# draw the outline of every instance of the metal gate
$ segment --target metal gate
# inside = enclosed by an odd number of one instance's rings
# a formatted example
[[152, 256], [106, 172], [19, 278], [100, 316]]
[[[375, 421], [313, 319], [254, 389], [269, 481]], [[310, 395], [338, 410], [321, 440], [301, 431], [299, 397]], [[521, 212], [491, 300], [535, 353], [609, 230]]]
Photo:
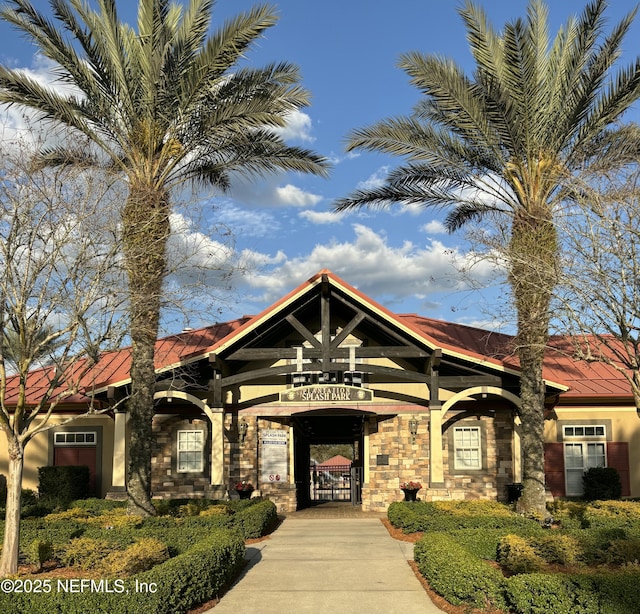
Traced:
[[362, 503], [361, 493], [362, 489], [363, 468], [349, 465], [339, 466], [328, 466], [311, 465], [310, 469], [311, 477], [311, 487], [310, 497], [311, 501], [350, 501], [354, 506]]
[[364, 468], [360, 466], [351, 466], [351, 499], [352, 505], [360, 505], [362, 502], [362, 487], [364, 472]]
[[342, 466], [338, 465], [334, 465], [329, 467], [325, 466], [311, 465], [310, 469], [311, 475], [311, 486], [310, 499], [313, 501], [351, 501], [351, 465], [346, 465]]

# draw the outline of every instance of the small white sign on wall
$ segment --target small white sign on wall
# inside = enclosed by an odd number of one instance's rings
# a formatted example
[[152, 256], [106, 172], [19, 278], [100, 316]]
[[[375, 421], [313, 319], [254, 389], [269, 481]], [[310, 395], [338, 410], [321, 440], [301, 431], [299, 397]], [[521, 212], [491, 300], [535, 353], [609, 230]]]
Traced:
[[260, 432], [261, 452], [261, 482], [270, 483], [283, 483], [287, 482], [288, 461], [288, 432], [283, 430], [265, 429]]

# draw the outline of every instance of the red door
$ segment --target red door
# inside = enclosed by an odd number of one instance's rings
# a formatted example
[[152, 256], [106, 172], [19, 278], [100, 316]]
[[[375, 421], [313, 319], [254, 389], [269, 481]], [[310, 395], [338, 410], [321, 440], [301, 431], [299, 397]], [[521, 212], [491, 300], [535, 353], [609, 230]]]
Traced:
[[89, 495], [96, 496], [96, 447], [72, 447], [56, 446], [54, 449], [54, 466], [85, 465], [89, 467], [90, 476], [89, 485]]

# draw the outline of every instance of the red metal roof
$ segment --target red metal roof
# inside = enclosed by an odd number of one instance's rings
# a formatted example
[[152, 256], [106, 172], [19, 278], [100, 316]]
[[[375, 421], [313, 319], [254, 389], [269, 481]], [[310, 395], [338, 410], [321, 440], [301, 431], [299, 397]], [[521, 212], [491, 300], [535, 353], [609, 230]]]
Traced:
[[[514, 353], [512, 336], [411, 314], [399, 315], [392, 313], [330, 272], [325, 270], [314, 276], [256, 316], [247, 316], [228, 322], [168, 336], [156, 341], [155, 368], [162, 371], [205, 357], [245, 334], [260, 322], [277, 315], [293, 297], [312, 289], [324, 275], [333, 283], [359, 298], [362, 302], [405, 329], [428, 346], [441, 348], [443, 353], [489, 367], [516, 372], [520, 369], [518, 360]], [[562, 394], [563, 398], [631, 397], [630, 388], [624, 376], [612, 366], [598, 362], [588, 362], [575, 359], [575, 347], [569, 338], [553, 337], [545, 361], [543, 375], [546, 380], [568, 387], [569, 391]], [[104, 391], [107, 387], [127, 384], [130, 380], [130, 347], [103, 353], [98, 363], [83, 376], [81, 389], [89, 396], [76, 395], [68, 401], [85, 403], [93, 391]], [[41, 369], [30, 373], [28, 380], [28, 404], [35, 404], [47, 388], [49, 370]], [[6, 401], [9, 405], [15, 399], [17, 390], [15, 381], [9, 380]], [[78, 363], [78, 373], [83, 363]], [[607, 348], [598, 348], [604, 353]], [[61, 388], [56, 394], [64, 392]]]
[[351, 466], [352, 462], [351, 460], [341, 455], [337, 455], [330, 458], [317, 465], [317, 469], [325, 469], [329, 470], [336, 467], [347, 467]]

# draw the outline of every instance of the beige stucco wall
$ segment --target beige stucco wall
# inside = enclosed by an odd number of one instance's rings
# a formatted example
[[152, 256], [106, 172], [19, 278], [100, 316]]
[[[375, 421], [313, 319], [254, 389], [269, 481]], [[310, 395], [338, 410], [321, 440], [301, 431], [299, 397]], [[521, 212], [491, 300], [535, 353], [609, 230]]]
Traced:
[[545, 421], [544, 437], [545, 443], [562, 442], [562, 426], [570, 424], [605, 424], [607, 428], [606, 433], [607, 441], [628, 442], [629, 446], [630, 490], [632, 497], [640, 497], [640, 472], [636, 470], [640, 465], [640, 419], [634, 406], [621, 407], [609, 406], [587, 406], [565, 407], [560, 406], [555, 408], [552, 416]]
[[[38, 468], [52, 463], [53, 455], [51, 429], [38, 434], [28, 443], [25, 449], [25, 457], [23, 479], [23, 489], [38, 490]], [[101, 496], [105, 495], [111, 483], [112, 469], [113, 429], [113, 420], [107, 415], [76, 418], [64, 426], [88, 428], [102, 426], [101, 464]], [[3, 433], [0, 448], [0, 474], [6, 475], [8, 470], [8, 457], [6, 439]], [[49, 424], [53, 427], [59, 426], [71, 416], [54, 416]]]

